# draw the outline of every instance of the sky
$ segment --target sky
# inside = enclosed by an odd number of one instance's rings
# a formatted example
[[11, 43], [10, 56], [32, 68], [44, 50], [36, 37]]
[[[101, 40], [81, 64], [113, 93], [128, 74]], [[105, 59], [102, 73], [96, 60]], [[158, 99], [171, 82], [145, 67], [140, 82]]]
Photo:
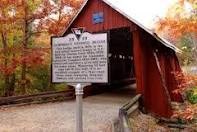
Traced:
[[125, 12], [126, 12], [126, 14], [134, 19], [139, 22], [146, 27], [150, 29], [152, 29], [155, 21], [159, 18], [157, 17], [164, 17], [170, 5], [171, 5], [178, 0], [106, 0], [116, 7], [121, 10]]

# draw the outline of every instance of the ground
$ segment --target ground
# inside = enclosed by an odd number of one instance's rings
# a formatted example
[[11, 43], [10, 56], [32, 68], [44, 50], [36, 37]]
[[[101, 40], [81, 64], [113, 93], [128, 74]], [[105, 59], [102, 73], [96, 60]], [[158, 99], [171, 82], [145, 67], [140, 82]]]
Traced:
[[168, 127], [168, 124], [167, 124], [160, 122], [159, 124], [159, 120], [150, 115], [146, 114], [144, 114], [138, 111], [139, 112], [134, 112], [136, 113], [129, 118], [131, 124], [131, 128], [132, 132], [197, 132], [197, 128], [195, 126], [197, 125], [193, 124], [192, 126], [192, 124], [188, 125], [190, 124], [184, 125], [187, 127], [183, 128], [173, 127]]
[[[8, 108], [0, 110], [0, 132], [75, 132], [75, 100], [72, 101], [63, 102], [55, 103], [51, 103], [18, 107]], [[84, 99], [83, 107], [84, 127], [84, 132], [110, 132], [114, 129], [114, 122], [118, 122], [118, 115], [119, 109], [125, 102], [129, 101], [132, 97], [132, 93], [128, 90], [124, 89], [119, 91], [114, 92], [110, 92], [103, 94], [88, 97]]]

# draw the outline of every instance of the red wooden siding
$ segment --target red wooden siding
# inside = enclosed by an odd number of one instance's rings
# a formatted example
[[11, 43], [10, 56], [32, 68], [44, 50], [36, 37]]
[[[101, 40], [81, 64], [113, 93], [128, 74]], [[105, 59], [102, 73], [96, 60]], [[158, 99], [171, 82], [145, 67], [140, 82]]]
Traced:
[[[138, 73], [141, 74], [142, 78], [143, 88], [144, 100], [144, 104], [146, 108], [149, 112], [152, 112], [158, 115], [165, 116], [165, 117], [171, 115], [171, 111], [168, 103], [164, 88], [163, 89], [161, 77], [157, 66], [155, 58], [153, 53], [154, 47], [157, 41], [154, 39], [148, 34], [143, 31], [141, 31], [140, 34], [140, 44], [142, 48], [141, 54], [142, 52], [142, 59], [141, 57], [142, 62], [141, 67], [143, 72]], [[162, 61], [161, 57], [160, 59], [159, 57], [160, 62]]]
[[137, 30], [133, 32], [133, 51], [134, 59], [135, 71], [136, 79], [137, 87], [137, 91], [138, 93], [142, 93], [142, 94], [144, 93], [143, 76], [144, 71], [142, 70], [144, 70], [143, 65], [144, 65], [143, 62], [144, 57], [142, 56], [144, 55], [143, 52], [143, 47], [141, 43], [140, 39], [139, 35], [140, 36], [139, 30]]
[[[161, 77], [157, 67], [155, 59], [152, 51], [156, 48], [160, 51], [158, 53], [160, 64], [161, 64], [162, 72], [165, 78], [167, 85], [169, 91], [172, 99], [176, 101], [177, 97], [173, 96], [172, 91], [177, 86], [175, 82], [174, 76], [170, 73], [173, 71], [180, 71], [180, 67], [178, 61], [174, 52], [170, 49], [161, 44], [154, 38], [149, 34], [130, 21], [122, 15], [100, 0], [89, 0], [83, 11], [79, 14], [77, 18], [73, 23], [70, 28], [77, 27], [85, 27], [87, 31], [92, 32], [96, 32], [105, 31], [114, 28], [126, 27], [130, 27], [133, 35], [133, 47], [134, 61], [136, 78], [137, 86], [137, 92], [143, 94], [144, 104], [147, 110], [156, 114], [167, 117], [171, 115], [171, 110], [167, 100], [165, 91], [162, 85]], [[104, 22], [99, 24], [93, 24], [92, 19], [92, 15], [96, 12], [104, 12]]]
[[[71, 26], [72, 27], [85, 27], [87, 31], [92, 32], [96, 32], [108, 30], [114, 28], [126, 27], [130, 27], [133, 29], [135, 29], [136, 25], [131, 22], [119, 13], [118, 12], [114, 10], [110, 7], [100, 0], [90, 0], [83, 11], [80, 14], [77, 19]], [[104, 16], [104, 22], [99, 24], [93, 24], [92, 19], [92, 14], [98, 12], [103, 12]]]
[[[148, 111], [155, 113], [155, 114], [167, 117], [171, 115], [172, 113], [170, 105], [167, 98], [167, 95], [164, 88], [162, 84], [162, 78], [159, 72], [153, 52], [156, 48], [158, 51], [157, 53], [162, 73], [163, 76], [170, 95], [172, 101], [180, 101], [181, 99], [179, 95], [175, 96], [172, 91], [176, 88], [177, 88], [177, 85], [174, 76], [172, 72], [174, 72], [181, 71], [175, 52], [166, 47], [162, 45], [155, 39], [149, 34], [145, 32], [142, 30], [140, 30], [140, 41], [138, 44], [141, 49], [141, 58], [134, 58], [138, 60], [137, 64], [135, 64], [138, 68], [140, 65], [141, 69], [138, 72], [140, 78], [136, 78], [141, 80], [142, 86], [142, 91], [144, 95], [144, 104]], [[138, 62], [141, 61], [141, 63]]]

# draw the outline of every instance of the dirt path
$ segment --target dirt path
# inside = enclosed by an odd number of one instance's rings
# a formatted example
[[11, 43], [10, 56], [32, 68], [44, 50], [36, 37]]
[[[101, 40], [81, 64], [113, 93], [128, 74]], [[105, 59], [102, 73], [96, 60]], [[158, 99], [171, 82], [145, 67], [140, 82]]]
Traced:
[[[0, 132], [75, 132], [75, 101], [70, 101], [68, 102], [56, 103], [52, 103], [37, 105], [24, 106], [22, 107], [8, 108], [0, 111]], [[128, 92], [129, 96], [113, 93], [108, 94], [103, 94], [89, 97], [84, 100], [83, 114], [84, 118], [84, 132], [111, 132], [113, 128], [113, 122], [117, 120], [118, 116], [118, 111], [121, 106], [132, 97]]]

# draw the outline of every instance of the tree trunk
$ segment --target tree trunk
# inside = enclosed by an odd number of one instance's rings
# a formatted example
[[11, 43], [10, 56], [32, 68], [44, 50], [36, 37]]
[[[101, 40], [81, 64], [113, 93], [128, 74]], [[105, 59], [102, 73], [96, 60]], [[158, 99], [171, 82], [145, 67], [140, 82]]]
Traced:
[[50, 92], [50, 90], [54, 90], [54, 85], [52, 83], [52, 72], [51, 71], [52, 67], [52, 63], [49, 67], [49, 72], [48, 70], [49, 76], [48, 80], [49, 78], [48, 83], [48, 88], [47, 88]]
[[5, 97], [9, 96], [9, 76], [7, 75], [5, 75], [5, 77], [4, 84], [5, 82], [4, 89], [4, 95]]
[[16, 77], [15, 73], [13, 73], [10, 78], [9, 87], [9, 96], [13, 96], [14, 95], [15, 87]]
[[[27, 17], [28, 11], [27, 13], [28, 8], [27, 10], [27, 6], [25, 3], [24, 10], [25, 14], [24, 23], [23, 40], [23, 51], [22, 56], [24, 57], [27, 55], [26, 51], [27, 53], [26, 49], [27, 51], [28, 36], [28, 26]], [[22, 64], [22, 68], [21, 79], [21, 93], [24, 94], [26, 93], [26, 84], [27, 80], [26, 77], [27, 67], [26, 60], [24, 60]]]
[[[5, 58], [4, 61], [4, 67], [7, 68], [8, 64], [8, 54], [6, 50], [7, 50], [7, 46], [6, 35], [2, 30], [1, 34], [3, 46], [4, 51], [3, 52]], [[5, 72], [4, 77], [4, 96], [9, 96], [9, 74], [8, 76]]]

